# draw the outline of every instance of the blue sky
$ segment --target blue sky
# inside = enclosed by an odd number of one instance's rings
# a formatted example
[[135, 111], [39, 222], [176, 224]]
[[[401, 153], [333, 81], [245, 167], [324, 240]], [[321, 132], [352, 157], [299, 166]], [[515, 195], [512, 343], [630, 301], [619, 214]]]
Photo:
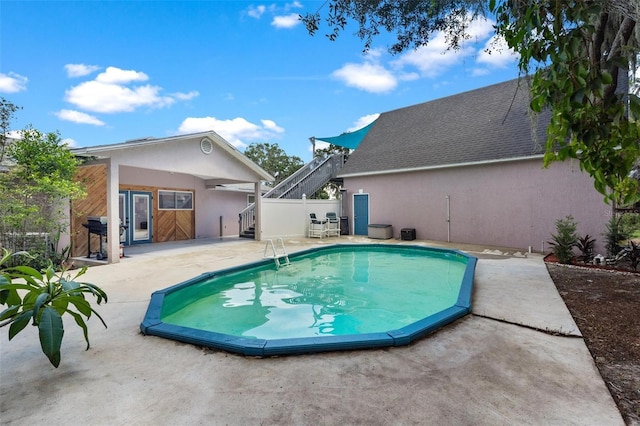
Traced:
[[309, 137], [330, 137], [365, 126], [381, 113], [518, 77], [514, 56], [504, 48], [488, 54], [485, 49], [494, 41], [491, 21], [474, 21], [469, 28], [473, 36], [458, 52], [445, 52], [444, 36], [436, 33], [427, 47], [393, 56], [386, 51], [392, 39], [386, 34], [375, 40], [370, 52], [364, 56], [355, 24], [348, 27], [335, 42], [328, 41], [324, 27], [312, 38], [297, 17], [319, 9], [325, 1], [261, 2], [257, 1], [0, 1], [0, 95], [22, 108], [13, 123], [14, 131], [30, 125], [44, 132], [59, 131], [63, 140], [77, 147], [116, 143], [144, 137], [162, 137], [209, 130], [214, 130], [240, 150], [253, 143], [276, 143], [290, 155], [300, 156], [306, 162], [312, 158]]

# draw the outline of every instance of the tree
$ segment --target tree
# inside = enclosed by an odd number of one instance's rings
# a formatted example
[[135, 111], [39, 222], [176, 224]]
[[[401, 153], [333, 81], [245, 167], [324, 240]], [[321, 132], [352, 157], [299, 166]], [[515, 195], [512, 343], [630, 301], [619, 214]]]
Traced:
[[21, 132], [21, 137], [7, 146], [6, 155], [13, 162], [6, 172], [0, 173], [0, 229], [1, 245], [14, 251], [27, 250], [41, 254], [31, 264], [37, 267], [44, 267], [49, 259], [57, 260], [59, 236], [68, 229], [68, 220], [65, 215], [65, 201], [84, 196], [83, 184], [73, 179], [79, 162], [62, 142], [58, 133], [44, 133], [30, 127]]
[[[552, 116], [547, 133], [545, 166], [554, 161], [577, 158], [582, 169], [592, 176], [595, 188], [605, 196], [605, 200], [620, 203], [629, 203], [639, 199], [638, 182], [629, 175], [640, 156], [640, 98], [628, 90], [628, 72], [640, 49], [639, 32], [636, 28], [640, 10], [640, 6], [626, 0], [580, 1], [570, 0], [540, 1], [510, 0], [374, 1], [330, 0], [326, 22], [330, 28], [329, 39], [333, 41], [352, 19], [359, 27], [357, 34], [364, 42], [365, 51], [370, 48], [373, 39], [382, 31], [395, 32], [396, 40], [388, 49], [395, 54], [428, 44], [430, 37], [437, 31], [445, 32], [450, 48], [456, 49], [469, 36], [466, 30], [471, 18], [491, 12], [496, 16], [496, 32], [520, 55], [519, 68], [523, 75], [532, 74], [530, 88], [533, 111], [551, 109]], [[311, 35], [318, 31], [322, 21], [319, 11], [301, 17]]]
[[270, 174], [276, 178], [274, 186], [278, 184], [297, 171], [304, 163], [298, 156], [290, 156], [276, 144], [264, 143], [251, 144], [245, 150], [243, 154], [257, 164]]
[[329, 144], [329, 146], [325, 148], [320, 149], [316, 149], [315, 154], [316, 157], [326, 158], [331, 156], [335, 154], [343, 154], [347, 159], [352, 150], [348, 148], [343, 147], [332, 144]]
[[0, 164], [3, 162], [7, 145], [8, 145], [9, 139], [8, 134], [10, 129], [10, 125], [14, 115], [17, 110], [22, 108], [15, 105], [3, 97], [0, 97]]
[[[345, 162], [348, 157], [351, 151], [350, 149], [332, 144], [329, 144], [329, 146], [325, 148], [315, 150], [314, 157], [327, 158], [336, 154], [340, 154], [344, 155]], [[329, 194], [336, 196], [339, 192], [342, 186], [334, 182], [331, 181], [328, 183], [309, 198], [322, 199], [327, 199], [331, 198]]]

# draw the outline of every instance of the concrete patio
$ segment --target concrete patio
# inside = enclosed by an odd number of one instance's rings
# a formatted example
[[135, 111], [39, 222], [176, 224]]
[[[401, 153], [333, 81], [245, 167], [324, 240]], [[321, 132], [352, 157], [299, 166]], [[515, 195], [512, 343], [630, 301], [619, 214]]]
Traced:
[[[459, 248], [479, 257], [475, 278], [472, 314], [407, 347], [258, 359], [220, 352], [141, 334], [138, 327], [144, 316], [151, 293], [204, 272], [262, 259], [264, 242], [231, 240], [223, 242], [195, 240], [184, 243], [163, 244], [127, 249], [127, 256], [120, 263], [90, 268], [82, 280], [100, 285], [110, 296], [107, 305], [94, 306], [110, 327], [105, 330], [97, 318], [89, 320], [90, 351], [86, 351], [81, 331], [72, 321], [66, 321], [60, 368], [54, 369], [41, 351], [35, 327], [29, 327], [8, 343], [6, 326], [0, 330], [0, 424], [98, 425], [299, 424], [410, 424], [500, 425], [504, 424], [623, 425], [623, 421], [572, 318], [551, 281], [540, 255], [505, 255], [479, 247], [464, 246]], [[288, 252], [338, 242], [380, 242], [366, 238], [344, 237], [319, 240], [285, 239]], [[442, 245], [432, 242], [387, 240], [388, 243]]]

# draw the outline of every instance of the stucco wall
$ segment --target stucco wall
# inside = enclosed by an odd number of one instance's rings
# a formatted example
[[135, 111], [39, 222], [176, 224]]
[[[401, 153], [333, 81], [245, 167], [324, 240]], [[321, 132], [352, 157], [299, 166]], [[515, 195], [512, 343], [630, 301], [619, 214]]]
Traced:
[[[197, 177], [185, 174], [154, 170], [140, 169], [123, 166], [120, 169], [120, 184], [145, 185], [168, 189], [194, 190], [195, 194], [195, 238], [203, 238], [238, 235], [238, 213], [247, 206], [247, 193], [241, 192], [206, 189], [204, 181]], [[221, 231], [221, 216], [222, 218], [222, 234]]]
[[345, 186], [348, 190], [344, 207], [353, 222], [352, 195], [360, 190], [369, 194], [369, 223], [387, 223], [393, 225], [394, 237], [399, 238], [401, 228], [416, 228], [417, 238], [446, 241], [448, 237], [447, 210], [447, 195], [450, 203], [449, 239], [453, 242], [520, 248], [526, 250], [530, 245], [534, 251], [547, 250], [551, 232], [555, 232], [555, 221], [570, 214], [577, 220], [579, 235], [589, 234], [597, 239], [596, 249], [602, 253], [604, 246], [602, 233], [611, 214], [611, 207], [605, 204], [601, 195], [595, 191], [590, 177], [580, 171], [577, 162], [554, 163], [549, 169], [542, 169], [541, 159], [515, 162], [353, 178], [345, 178]]
[[[222, 190], [208, 190], [204, 188], [198, 192], [196, 201], [201, 208], [198, 208], [196, 212], [196, 238], [227, 236], [237, 236], [239, 232], [238, 225], [238, 215], [247, 205], [247, 193], [226, 191]], [[220, 226], [222, 226], [222, 234], [220, 231]]]

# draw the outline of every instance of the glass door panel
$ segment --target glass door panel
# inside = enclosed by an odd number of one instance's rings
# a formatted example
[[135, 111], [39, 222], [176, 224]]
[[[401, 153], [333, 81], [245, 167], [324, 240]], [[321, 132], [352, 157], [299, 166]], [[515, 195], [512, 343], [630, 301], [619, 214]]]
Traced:
[[151, 193], [143, 192], [132, 192], [131, 193], [132, 214], [131, 221], [129, 225], [132, 226], [132, 243], [152, 242], [152, 225], [151, 204], [152, 200]]

